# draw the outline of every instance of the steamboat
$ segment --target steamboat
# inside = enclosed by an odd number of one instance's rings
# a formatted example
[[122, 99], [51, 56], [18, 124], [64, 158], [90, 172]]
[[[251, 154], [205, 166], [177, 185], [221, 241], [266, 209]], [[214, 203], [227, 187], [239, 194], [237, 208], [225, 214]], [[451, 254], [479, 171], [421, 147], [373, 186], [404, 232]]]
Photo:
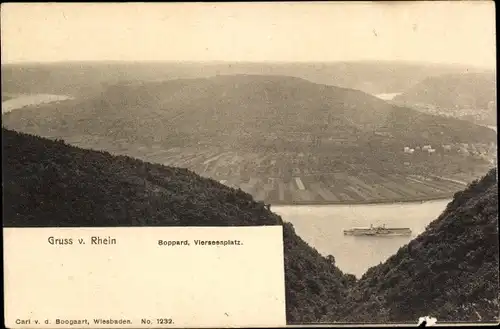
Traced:
[[388, 227], [384, 224], [383, 226], [376, 226], [370, 225], [370, 227], [362, 227], [352, 228], [344, 231], [344, 235], [363, 236], [407, 236], [412, 234], [411, 228], [398, 228]]

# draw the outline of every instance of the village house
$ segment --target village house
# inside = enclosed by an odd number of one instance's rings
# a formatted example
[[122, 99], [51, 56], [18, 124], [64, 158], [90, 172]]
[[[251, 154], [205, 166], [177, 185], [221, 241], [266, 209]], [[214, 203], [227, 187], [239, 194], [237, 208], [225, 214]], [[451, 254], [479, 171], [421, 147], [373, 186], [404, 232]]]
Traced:
[[412, 148], [408, 147], [404, 147], [404, 152], [407, 153], [411, 154], [414, 153], [415, 150]]

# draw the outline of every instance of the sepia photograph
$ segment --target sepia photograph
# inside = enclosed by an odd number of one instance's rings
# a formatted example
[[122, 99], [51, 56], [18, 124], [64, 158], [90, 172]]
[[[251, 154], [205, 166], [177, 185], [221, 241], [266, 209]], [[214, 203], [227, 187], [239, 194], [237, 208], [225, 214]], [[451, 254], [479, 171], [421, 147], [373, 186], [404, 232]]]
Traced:
[[[497, 144], [497, 114], [495, 8], [493, 1], [375, 1], [371, 2], [149, 3], [5, 3], [1, 5], [2, 185], [4, 239], [31, 230], [58, 232], [82, 232], [118, 228], [147, 228], [149, 235], [162, 228], [197, 229], [195, 240], [154, 238], [172, 250], [185, 250], [176, 257], [215, 270], [216, 252], [189, 256], [197, 245], [214, 244], [225, 254], [229, 247], [237, 269], [225, 275], [243, 280], [227, 283], [228, 293], [244, 285], [256, 293], [238, 296], [262, 304], [262, 310], [248, 306], [266, 322], [282, 307], [286, 324], [417, 324], [420, 317], [431, 317], [439, 323], [500, 323]], [[98, 250], [104, 258], [108, 249], [152, 259], [157, 254], [133, 249], [141, 234], [134, 230], [126, 241], [106, 233], [89, 237], [89, 244], [108, 245]], [[18, 254], [40, 251], [34, 258], [47, 261], [57, 256], [44, 256], [35, 243], [23, 249], [12, 241], [8, 264], [4, 259], [6, 279], [34, 271], [13, 263]], [[30, 233], [30, 242], [77, 247], [78, 235]], [[260, 227], [275, 231], [263, 235], [257, 254], [258, 234], [242, 232]], [[142, 282], [151, 277], [146, 267], [136, 268], [133, 277]], [[185, 263], [170, 282], [191, 276]], [[239, 230], [238, 236], [209, 230], [227, 227]], [[19, 279], [9, 292], [14, 296], [22, 284]], [[159, 327], [168, 327], [170, 318], [153, 323]], [[266, 277], [275, 290], [263, 287]], [[223, 311], [220, 319], [230, 318], [231, 312]], [[237, 256], [238, 244], [248, 249]], [[24, 304], [19, 296], [11, 306]], [[34, 324], [21, 319], [15, 325]], [[142, 303], [140, 296], [129, 302]], [[280, 245], [272, 242], [277, 233]], [[202, 316], [191, 325], [203, 323]]]

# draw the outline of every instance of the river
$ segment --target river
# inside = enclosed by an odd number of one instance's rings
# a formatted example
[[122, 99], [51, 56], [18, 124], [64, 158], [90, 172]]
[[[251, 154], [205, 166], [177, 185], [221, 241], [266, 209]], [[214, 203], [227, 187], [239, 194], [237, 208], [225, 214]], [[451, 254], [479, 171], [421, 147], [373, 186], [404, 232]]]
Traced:
[[[280, 215], [284, 221], [291, 222], [294, 226], [297, 234], [309, 244], [325, 256], [330, 254], [334, 256], [338, 267], [345, 273], [350, 273], [359, 278], [371, 267], [385, 261], [399, 249], [425, 230], [426, 226], [440, 215], [451, 200], [439, 200], [420, 203], [349, 205], [301, 206], [273, 206], [272, 211]], [[343, 236], [343, 229], [360, 226], [370, 226], [370, 224], [403, 227], [409, 227], [414, 232], [412, 236], [375, 237], [361, 236]]]
[[[2, 114], [9, 112], [13, 110], [20, 109], [24, 107], [61, 101], [66, 100], [73, 99], [72, 97], [63, 95], [41, 94], [34, 94], [30, 95], [8, 95], [14, 98], [2, 101]], [[6, 95], [7, 93], [3, 94]]]
[[401, 94], [401, 92], [397, 92], [399, 93], [384, 93], [373, 95], [383, 100], [391, 100], [395, 97]]

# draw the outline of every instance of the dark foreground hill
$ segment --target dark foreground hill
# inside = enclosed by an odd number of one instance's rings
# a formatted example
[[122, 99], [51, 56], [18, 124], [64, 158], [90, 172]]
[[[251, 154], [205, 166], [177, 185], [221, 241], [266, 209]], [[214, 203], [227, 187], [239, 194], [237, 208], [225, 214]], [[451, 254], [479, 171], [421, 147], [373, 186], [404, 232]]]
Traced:
[[85, 150], [37, 137], [2, 129], [3, 155], [2, 159], [3, 179], [3, 222], [5, 227], [41, 227], [136, 226], [226, 226], [283, 225], [285, 265], [287, 322], [291, 323], [319, 321], [323, 314], [338, 311], [347, 295], [347, 288], [353, 281], [353, 276], [344, 274], [329, 261], [295, 234], [292, 224], [284, 224], [280, 217], [266, 209], [264, 204], [253, 201], [251, 196], [241, 191], [229, 188], [210, 179], [202, 178], [187, 170], [151, 164], [123, 156], [116, 157], [104, 152]]
[[[500, 312], [499, 303], [499, 270], [498, 227], [498, 193], [497, 170], [493, 169], [479, 181], [472, 183], [465, 191], [457, 193], [440, 217], [431, 223], [424, 232], [381, 265], [371, 268], [358, 282], [350, 294], [344, 316], [344, 321], [413, 322], [420, 317], [428, 315], [437, 318], [439, 322], [448, 321], [469, 321], [473, 322], [490, 321], [498, 321]], [[330, 319], [338, 318], [339, 313], [331, 315]]]
[[168, 167], [147, 163], [125, 156], [112, 157], [109, 153], [81, 149], [68, 146], [59, 140], [55, 142], [2, 129], [3, 163], [4, 205], [4, 226], [121, 226], [134, 225], [163, 226], [210, 225], [237, 226], [256, 225], [278, 225], [282, 222], [279, 217], [266, 210], [263, 203], [255, 203], [250, 196], [241, 191], [230, 189], [210, 179], [204, 179], [185, 169]]

